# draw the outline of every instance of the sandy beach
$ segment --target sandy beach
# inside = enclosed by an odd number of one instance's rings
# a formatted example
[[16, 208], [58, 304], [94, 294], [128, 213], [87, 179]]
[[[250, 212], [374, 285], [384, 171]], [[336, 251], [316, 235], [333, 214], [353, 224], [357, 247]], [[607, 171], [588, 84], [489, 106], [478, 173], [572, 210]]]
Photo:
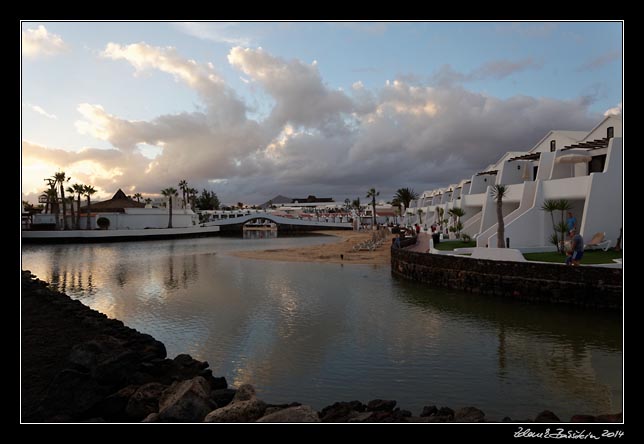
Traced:
[[315, 233], [329, 235], [329, 243], [296, 248], [232, 252], [231, 254], [238, 257], [253, 259], [298, 262], [314, 262], [380, 265], [389, 264], [391, 240], [394, 236], [389, 234], [381, 246], [372, 251], [353, 251], [354, 246], [371, 238], [372, 231], [354, 231], [326, 230]]

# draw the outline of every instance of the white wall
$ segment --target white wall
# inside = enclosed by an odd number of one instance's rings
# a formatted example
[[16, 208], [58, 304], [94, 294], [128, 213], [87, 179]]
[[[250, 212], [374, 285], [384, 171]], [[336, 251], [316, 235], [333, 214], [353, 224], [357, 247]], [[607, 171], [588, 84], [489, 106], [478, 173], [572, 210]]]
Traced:
[[584, 140], [590, 141], [600, 139], [607, 137], [607, 128], [612, 126], [614, 129], [614, 138], [622, 138], [622, 123], [621, 116], [609, 116], [596, 127], [588, 133]]
[[472, 179], [470, 190], [470, 194], [474, 194], [485, 193], [489, 185], [494, 185], [496, 179], [496, 175], [479, 175], [481, 176], [474, 175]]
[[506, 185], [513, 184], [520, 184], [524, 182], [523, 176], [526, 162], [519, 161], [515, 161], [511, 162], [505, 161], [501, 166], [497, 175], [496, 184], [502, 184]]
[[576, 177], [544, 181], [543, 183], [544, 199], [585, 199], [590, 181], [591, 176], [583, 176], [579, 177]]
[[623, 173], [622, 169], [623, 153], [622, 138], [613, 138], [609, 143], [608, 153], [604, 173], [593, 173], [589, 176], [590, 182], [581, 224], [581, 234], [587, 242], [598, 231], [606, 232], [606, 238], [611, 240], [611, 246], [614, 246], [619, 235], [619, 231], [623, 224], [622, 214], [623, 208]]

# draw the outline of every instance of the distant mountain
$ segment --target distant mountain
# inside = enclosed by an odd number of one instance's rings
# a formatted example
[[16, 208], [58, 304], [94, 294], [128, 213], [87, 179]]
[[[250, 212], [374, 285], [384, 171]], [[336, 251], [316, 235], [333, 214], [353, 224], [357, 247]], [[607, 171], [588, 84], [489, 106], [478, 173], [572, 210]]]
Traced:
[[293, 199], [291, 198], [280, 195], [278, 195], [266, 202], [258, 206], [263, 209], [264, 209], [268, 208], [270, 204], [275, 205], [285, 204], [288, 203], [292, 203]]

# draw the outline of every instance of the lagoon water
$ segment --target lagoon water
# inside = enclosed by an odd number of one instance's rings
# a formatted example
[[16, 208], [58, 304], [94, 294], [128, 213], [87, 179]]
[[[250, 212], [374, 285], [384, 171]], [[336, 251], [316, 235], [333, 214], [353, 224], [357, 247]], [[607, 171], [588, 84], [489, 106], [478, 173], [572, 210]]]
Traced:
[[272, 239], [210, 238], [105, 244], [23, 245], [21, 266], [75, 299], [165, 343], [170, 358], [183, 352], [209, 362], [215, 376], [225, 376], [230, 385], [251, 383], [267, 403], [301, 402], [319, 409], [336, 401], [395, 399], [400, 407], [418, 415], [425, 405], [460, 407], [475, 406], [483, 410], [489, 419], [532, 418], [547, 408], [566, 421], [574, 414], [597, 414], [622, 412], [622, 314], [556, 306], [530, 304], [431, 288], [392, 277], [388, 266], [351, 265], [263, 261], [238, 258], [227, 254], [234, 250], [277, 248], [328, 242], [328, 237], [308, 236]]

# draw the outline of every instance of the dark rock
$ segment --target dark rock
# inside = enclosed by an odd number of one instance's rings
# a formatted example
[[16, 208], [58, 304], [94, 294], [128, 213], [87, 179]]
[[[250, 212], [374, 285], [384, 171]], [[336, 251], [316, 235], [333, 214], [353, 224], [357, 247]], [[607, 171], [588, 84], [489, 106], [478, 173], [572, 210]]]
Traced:
[[89, 374], [70, 369], [65, 369], [56, 376], [48, 390], [42, 402], [43, 408], [49, 412], [56, 412], [57, 415], [68, 415], [76, 417], [89, 410], [100, 402], [107, 394], [105, 388], [100, 386], [94, 378]]
[[231, 403], [223, 407], [210, 412], [205, 417], [204, 422], [214, 422], [218, 423], [229, 422], [237, 423], [244, 422], [254, 422], [264, 416], [267, 406], [263, 401], [257, 399], [254, 388], [249, 384], [245, 384], [240, 386]]
[[545, 410], [540, 413], [537, 416], [534, 421], [538, 423], [561, 422], [561, 420], [552, 412], [548, 410]]
[[337, 402], [324, 408], [319, 412], [319, 416], [322, 422], [347, 422], [359, 413], [366, 411], [366, 406], [359, 401], [352, 401], [350, 402]]
[[164, 385], [154, 382], [140, 386], [128, 401], [125, 411], [132, 420], [139, 421], [147, 417], [151, 413], [159, 412], [159, 401], [162, 394], [167, 387]]
[[150, 413], [147, 417], [142, 420], [141, 422], [146, 423], [155, 423], [160, 421], [159, 414], [157, 413]]
[[596, 422], [596, 420], [595, 416], [589, 415], [575, 415], [573, 416], [572, 416], [569, 422], [574, 423], [592, 423]]
[[237, 390], [234, 397], [232, 402], [248, 401], [255, 398], [256, 394], [255, 390], [253, 386], [249, 384], [242, 384]]
[[236, 394], [236, 390], [232, 389], [217, 389], [211, 391], [210, 395], [210, 399], [216, 404], [217, 408], [223, 407], [231, 402]]
[[505, 417], [500, 421], [504, 423], [511, 422], [512, 422], [512, 419], [509, 417], [507, 416]]
[[108, 420], [122, 422], [129, 420], [129, 419], [125, 411], [130, 398], [136, 391], [138, 387], [134, 385], [129, 385], [103, 399], [98, 406], [97, 409], [101, 414], [101, 416]]
[[279, 423], [307, 423], [320, 422], [318, 415], [310, 406], [301, 405], [279, 410], [279, 411], [264, 416], [256, 421], [258, 422]]
[[446, 417], [450, 419], [450, 420], [454, 418], [454, 412], [451, 408], [447, 407], [442, 407], [437, 411], [437, 416]]
[[198, 376], [190, 380], [178, 381], [174, 383], [164, 391], [159, 402], [159, 420], [163, 422], [201, 422], [204, 418], [212, 409], [213, 405], [209, 398], [210, 388], [206, 380]]
[[457, 422], [483, 422], [485, 417], [484, 412], [474, 407], [465, 407], [458, 410], [454, 415], [454, 420]]
[[424, 406], [422, 411], [420, 415], [420, 417], [426, 417], [430, 416], [435, 415], [438, 413], [438, 408], [434, 405], [430, 406]]
[[389, 412], [393, 411], [395, 407], [397, 402], [394, 400], [388, 400], [374, 399], [376, 400], [369, 401], [367, 405], [367, 411], [385, 411]]

